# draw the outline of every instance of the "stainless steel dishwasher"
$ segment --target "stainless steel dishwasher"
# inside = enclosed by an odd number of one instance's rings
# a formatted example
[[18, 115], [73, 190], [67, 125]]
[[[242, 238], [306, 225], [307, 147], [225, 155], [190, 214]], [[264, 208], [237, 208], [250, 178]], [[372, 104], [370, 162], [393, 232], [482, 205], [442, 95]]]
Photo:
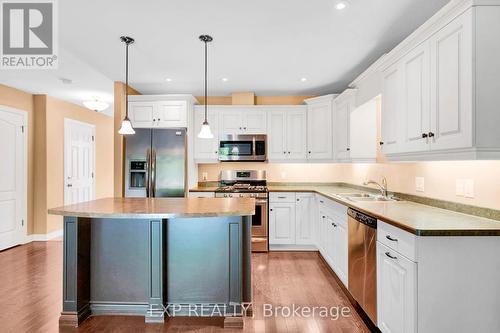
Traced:
[[377, 219], [350, 208], [349, 207], [348, 212], [348, 288], [351, 294], [375, 325], [377, 324], [377, 311], [376, 306], [377, 302], [376, 287], [376, 239]]

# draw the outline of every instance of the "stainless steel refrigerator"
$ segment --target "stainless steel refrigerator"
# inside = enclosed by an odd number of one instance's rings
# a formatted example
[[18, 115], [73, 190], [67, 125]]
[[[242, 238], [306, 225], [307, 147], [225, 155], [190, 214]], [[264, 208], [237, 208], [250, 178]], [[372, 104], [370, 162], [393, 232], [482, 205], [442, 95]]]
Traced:
[[136, 133], [125, 138], [126, 155], [125, 170], [125, 197], [184, 197], [186, 185], [186, 133], [185, 129], [135, 129]]

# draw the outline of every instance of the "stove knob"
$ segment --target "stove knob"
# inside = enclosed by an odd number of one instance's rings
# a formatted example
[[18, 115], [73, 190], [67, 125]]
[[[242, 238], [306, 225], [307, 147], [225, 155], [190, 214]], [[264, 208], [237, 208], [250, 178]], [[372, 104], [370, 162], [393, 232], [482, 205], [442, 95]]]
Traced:
[[229, 197], [232, 198], [234, 196], [231, 194], [229, 194]]
[[242, 198], [245, 196], [242, 194], [240, 194], [239, 197]]
[[253, 193], [251, 193], [250, 196], [252, 198], [254, 198], [256, 195]]
[[224, 198], [227, 198], [227, 194], [224, 194]]

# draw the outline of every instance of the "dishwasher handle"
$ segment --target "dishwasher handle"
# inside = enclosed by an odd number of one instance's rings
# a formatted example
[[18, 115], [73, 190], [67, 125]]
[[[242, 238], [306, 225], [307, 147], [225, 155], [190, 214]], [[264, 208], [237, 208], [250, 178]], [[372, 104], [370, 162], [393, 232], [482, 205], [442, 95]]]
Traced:
[[376, 229], [377, 227], [377, 219], [355, 210], [351, 208], [348, 208], [347, 213], [349, 217], [357, 221], [358, 222], [368, 226], [369, 227]]

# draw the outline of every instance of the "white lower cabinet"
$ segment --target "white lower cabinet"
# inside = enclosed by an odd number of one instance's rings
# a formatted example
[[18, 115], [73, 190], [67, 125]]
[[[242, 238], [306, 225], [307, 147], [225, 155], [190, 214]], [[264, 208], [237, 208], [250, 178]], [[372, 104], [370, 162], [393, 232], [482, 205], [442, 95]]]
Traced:
[[313, 222], [314, 214], [313, 216], [314, 200], [314, 194], [310, 193], [296, 193], [296, 213], [295, 220], [296, 236], [295, 243], [302, 245], [310, 245], [314, 244], [314, 226]]
[[280, 203], [270, 203], [269, 207], [269, 244], [271, 245], [275, 244], [280, 245], [284, 245], [295, 244], [295, 210], [296, 203], [278, 202]]
[[417, 332], [416, 325], [417, 303], [416, 304], [417, 288], [417, 263], [411, 261], [402, 255], [377, 241], [377, 307], [378, 311], [377, 316], [378, 327], [384, 333], [410, 333]]

